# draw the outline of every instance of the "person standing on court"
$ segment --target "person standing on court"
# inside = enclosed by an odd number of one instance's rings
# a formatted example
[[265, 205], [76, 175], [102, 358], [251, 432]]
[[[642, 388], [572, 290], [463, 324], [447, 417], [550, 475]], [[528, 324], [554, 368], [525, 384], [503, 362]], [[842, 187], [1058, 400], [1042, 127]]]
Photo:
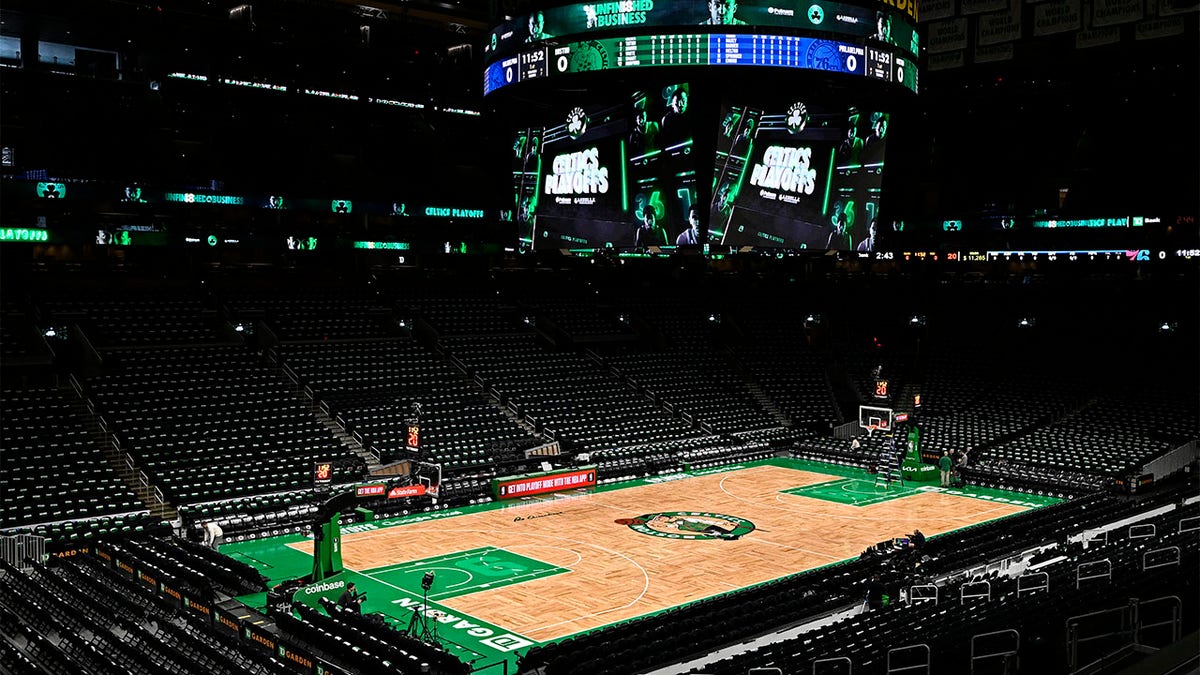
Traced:
[[942, 456], [939, 461], [939, 465], [941, 477], [941, 487], [950, 487], [950, 477], [953, 464], [948, 451], [944, 451]]
[[203, 532], [204, 537], [203, 542], [206, 546], [210, 547], [215, 550], [217, 550], [222, 539], [223, 535], [223, 530], [216, 521], [209, 521], [204, 525]]

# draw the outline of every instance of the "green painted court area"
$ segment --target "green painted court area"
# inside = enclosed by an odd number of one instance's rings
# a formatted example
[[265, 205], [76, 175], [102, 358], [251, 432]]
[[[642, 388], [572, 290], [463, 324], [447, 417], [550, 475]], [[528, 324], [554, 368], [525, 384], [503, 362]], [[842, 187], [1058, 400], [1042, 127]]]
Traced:
[[945, 488], [915, 484], [893, 483], [889, 486], [876, 483], [872, 476], [860, 478], [845, 478], [803, 486], [782, 491], [783, 493], [818, 499], [841, 504], [861, 507], [880, 503], [895, 499], [928, 492], [946, 494], [1026, 507], [1035, 508], [1055, 504], [1061, 500], [1052, 497], [1014, 493], [981, 487]]
[[869, 480], [850, 478], [844, 478], [785, 490], [785, 494], [798, 495], [852, 506], [867, 506], [918, 493], [920, 489], [913, 487], [905, 487], [897, 483], [887, 486], [876, 484], [873, 479]]
[[[365, 570], [346, 570], [343, 577], [354, 582], [367, 599], [362, 606], [363, 613], [380, 613], [391, 626], [401, 631], [410, 629], [415, 614], [425, 616], [446, 650], [463, 660], [484, 668], [483, 673], [513, 672], [519, 654], [539, 642], [499, 626], [459, 613], [441, 603], [452, 598], [562, 574], [569, 570], [498, 547], [486, 547], [406, 561]], [[685, 477], [727, 473], [765, 464], [821, 474], [830, 480], [784, 491], [790, 494], [860, 507], [930, 491], [1032, 508], [1058, 503], [1058, 499], [973, 487], [950, 489], [920, 485], [875, 487], [874, 478], [859, 468], [785, 458], [777, 458], [600, 486], [594, 489], [595, 494], [670, 481]], [[267, 577], [271, 586], [312, 572], [311, 538], [293, 534], [270, 538], [224, 544], [220, 551], [254, 567]], [[403, 525], [453, 519], [462, 515], [507, 507], [509, 502], [492, 503], [397, 517], [342, 527], [342, 533], [373, 531]], [[265, 608], [266, 593], [238, 597], [246, 605], [261, 610]], [[434, 572], [435, 577], [426, 600], [421, 582], [426, 571]], [[300, 551], [287, 545], [303, 542]]]
[[516, 554], [501, 548], [487, 547], [361, 571], [359, 574], [420, 596], [422, 592], [421, 580], [427, 571], [434, 571], [434, 581], [427, 598], [433, 601], [456, 597], [483, 590], [488, 590], [563, 573], [569, 570]]

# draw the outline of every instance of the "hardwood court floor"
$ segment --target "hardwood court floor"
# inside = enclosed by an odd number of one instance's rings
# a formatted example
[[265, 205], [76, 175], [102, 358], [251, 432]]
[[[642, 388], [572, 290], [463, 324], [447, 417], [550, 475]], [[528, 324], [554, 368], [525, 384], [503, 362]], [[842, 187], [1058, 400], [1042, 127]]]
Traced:
[[[857, 556], [871, 544], [920, 529], [929, 536], [1024, 511], [1025, 507], [925, 491], [866, 506], [851, 506], [780, 491], [833, 480], [838, 477], [766, 464], [751, 468], [568, 498], [518, 502], [506, 508], [343, 536], [344, 567], [367, 574], [374, 568], [489, 546], [499, 547], [570, 571], [438, 601], [440, 605], [543, 642]], [[738, 540], [672, 539], [639, 533], [615, 521], [668, 510], [724, 514], [752, 521], [757, 529]]]

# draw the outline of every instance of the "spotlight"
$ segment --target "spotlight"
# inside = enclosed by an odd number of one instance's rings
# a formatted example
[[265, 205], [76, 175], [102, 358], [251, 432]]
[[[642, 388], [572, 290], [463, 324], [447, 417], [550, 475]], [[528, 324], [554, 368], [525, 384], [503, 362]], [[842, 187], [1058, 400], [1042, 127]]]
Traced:
[[1032, 329], [1036, 324], [1036, 319], [1032, 317], [1022, 317], [1018, 322], [1018, 327], [1024, 329]]
[[238, 323], [235, 327], [235, 331], [241, 333], [245, 331], [245, 327], [243, 323]]
[[822, 323], [822, 315], [815, 313], [808, 313], [804, 319], [804, 326], [807, 328], [812, 328], [818, 326]]
[[910, 326], [915, 327], [924, 327], [926, 324], [926, 317], [923, 315], [912, 315], [908, 322]]
[[1159, 324], [1158, 329], [1160, 333], [1174, 333], [1178, 326], [1178, 322], [1168, 321], [1164, 321]]
[[56, 332], [53, 328], [49, 328], [44, 331], [44, 336], [50, 338], [56, 337]]

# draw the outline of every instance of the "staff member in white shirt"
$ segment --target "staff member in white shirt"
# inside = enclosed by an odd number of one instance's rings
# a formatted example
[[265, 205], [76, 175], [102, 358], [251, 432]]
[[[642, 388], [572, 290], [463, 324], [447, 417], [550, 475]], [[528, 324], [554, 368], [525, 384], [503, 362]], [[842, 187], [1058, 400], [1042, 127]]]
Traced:
[[217, 551], [223, 537], [223, 531], [219, 524], [214, 521], [210, 521], [204, 525], [204, 544]]

